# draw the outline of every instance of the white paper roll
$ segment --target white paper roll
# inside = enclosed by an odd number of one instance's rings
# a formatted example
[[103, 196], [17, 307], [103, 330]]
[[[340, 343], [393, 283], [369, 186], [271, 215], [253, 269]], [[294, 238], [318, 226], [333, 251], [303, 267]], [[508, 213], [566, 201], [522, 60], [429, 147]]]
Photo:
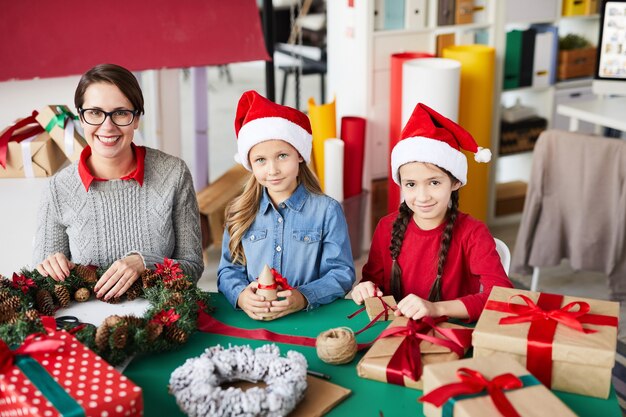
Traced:
[[416, 105], [421, 102], [432, 108], [446, 117], [456, 122], [458, 121], [461, 65], [458, 61], [444, 58], [422, 58], [408, 61], [403, 64], [402, 95], [402, 127], [406, 124]]
[[327, 195], [342, 203], [344, 195], [343, 188], [344, 164], [344, 142], [340, 139], [332, 138], [324, 140], [324, 167], [325, 173], [324, 178], [325, 186], [324, 190]]

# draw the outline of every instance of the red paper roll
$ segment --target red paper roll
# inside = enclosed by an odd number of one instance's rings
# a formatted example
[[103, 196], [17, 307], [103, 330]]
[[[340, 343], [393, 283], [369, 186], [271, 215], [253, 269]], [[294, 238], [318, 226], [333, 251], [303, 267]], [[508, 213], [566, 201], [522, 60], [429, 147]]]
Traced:
[[363, 164], [364, 158], [366, 121], [363, 117], [349, 116], [344, 116], [341, 121], [341, 129], [340, 138], [345, 142], [344, 153], [344, 200], [362, 193]]
[[[431, 54], [420, 52], [404, 52], [391, 55], [391, 72], [390, 77], [391, 81], [390, 96], [389, 157], [390, 158], [392, 149], [399, 140], [402, 128], [402, 67], [404, 62], [408, 60], [420, 58], [430, 58], [435, 56]], [[388, 167], [388, 213], [392, 212], [398, 209], [400, 202], [400, 189], [395, 183], [392, 178], [390, 164]]]

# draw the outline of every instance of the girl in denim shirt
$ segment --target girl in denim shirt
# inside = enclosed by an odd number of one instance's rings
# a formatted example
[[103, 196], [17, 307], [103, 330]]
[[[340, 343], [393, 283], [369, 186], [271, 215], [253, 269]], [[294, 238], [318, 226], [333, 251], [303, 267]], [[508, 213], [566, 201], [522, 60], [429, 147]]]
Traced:
[[[306, 164], [310, 161], [312, 144], [311, 127], [308, 117], [300, 111], [273, 103], [252, 90], [244, 93], [239, 102], [235, 122], [238, 141], [238, 157], [243, 166], [253, 173], [240, 196], [233, 201], [226, 210], [226, 224], [218, 273], [218, 288], [235, 308], [242, 308], [252, 319], [261, 319], [260, 314], [272, 313], [276, 318], [304, 309], [314, 308], [344, 296], [353, 286], [355, 275], [346, 221], [340, 204], [322, 193], [318, 180]], [[266, 263], [285, 277], [292, 289], [279, 289], [277, 301], [267, 301], [256, 293], [258, 276]]]

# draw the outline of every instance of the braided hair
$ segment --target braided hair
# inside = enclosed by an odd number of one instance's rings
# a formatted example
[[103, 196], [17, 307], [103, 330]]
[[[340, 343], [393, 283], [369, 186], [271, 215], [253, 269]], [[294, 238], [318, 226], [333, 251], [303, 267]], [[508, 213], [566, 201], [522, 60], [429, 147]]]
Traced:
[[[399, 213], [394, 222], [392, 228], [390, 250], [392, 262], [390, 284], [391, 292], [395, 299], [399, 300], [404, 298], [401, 275], [401, 269], [397, 260], [399, 256], [407, 227], [408, 223], [414, 213], [403, 200], [399, 209]], [[448, 210], [447, 217], [447, 223], [442, 236], [438, 258], [437, 274], [429, 293], [428, 299], [432, 302], [441, 301], [441, 279], [452, 237], [452, 233], [454, 224], [458, 215], [459, 191], [456, 190], [451, 192], [451, 204]], [[445, 170], [442, 170], [447, 173], [453, 183], [459, 181]]]

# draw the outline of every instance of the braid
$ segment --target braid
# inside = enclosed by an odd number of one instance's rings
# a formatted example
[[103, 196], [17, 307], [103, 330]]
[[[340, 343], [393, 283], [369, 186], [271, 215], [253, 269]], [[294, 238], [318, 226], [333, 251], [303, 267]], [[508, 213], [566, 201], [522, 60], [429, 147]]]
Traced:
[[440, 301], [441, 299], [441, 279], [451, 241], [453, 228], [455, 222], [458, 214], [459, 192], [460, 191], [456, 190], [451, 193], [451, 206], [448, 212], [448, 221], [443, 233], [439, 253], [438, 260], [437, 275], [430, 291], [428, 299], [433, 302]]
[[408, 223], [412, 216], [412, 212], [406, 203], [403, 201], [399, 208], [399, 213], [393, 224], [391, 241], [389, 249], [391, 253], [392, 263], [390, 283], [391, 291], [395, 299], [400, 300], [403, 296], [403, 292], [401, 276], [401, 270], [397, 261], [401, 249]]

